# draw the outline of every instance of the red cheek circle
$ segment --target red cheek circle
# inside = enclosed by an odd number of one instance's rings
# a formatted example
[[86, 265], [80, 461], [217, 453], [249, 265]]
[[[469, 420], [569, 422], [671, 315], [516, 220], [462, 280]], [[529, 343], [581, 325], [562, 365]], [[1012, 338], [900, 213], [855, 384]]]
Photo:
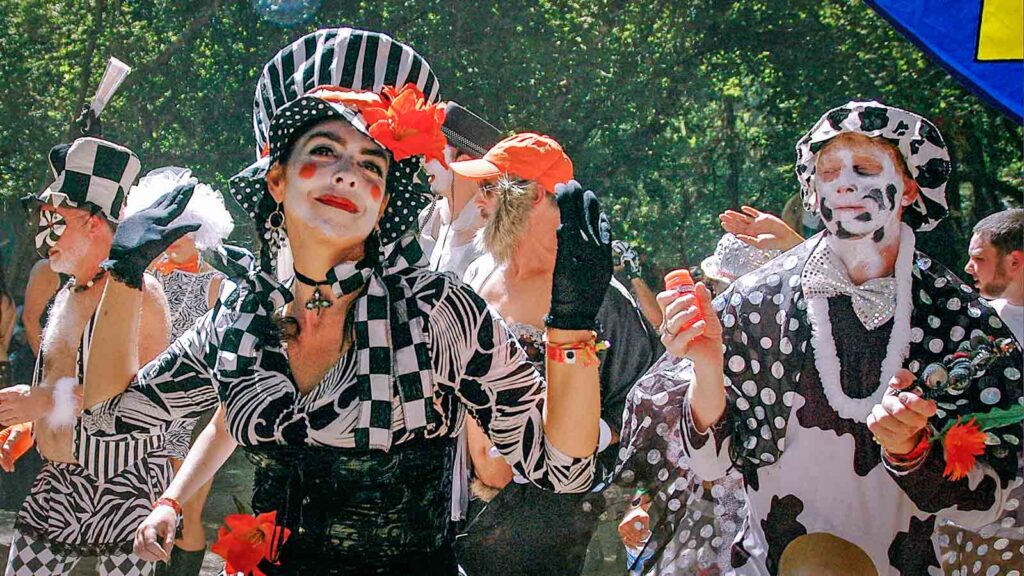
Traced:
[[315, 174], [317, 170], [317, 166], [313, 163], [306, 163], [300, 167], [298, 174], [299, 174], [300, 178], [308, 180], [312, 178]]
[[373, 185], [370, 190], [371, 196], [374, 201], [380, 201], [382, 197], [382, 191], [380, 187], [376, 185]]

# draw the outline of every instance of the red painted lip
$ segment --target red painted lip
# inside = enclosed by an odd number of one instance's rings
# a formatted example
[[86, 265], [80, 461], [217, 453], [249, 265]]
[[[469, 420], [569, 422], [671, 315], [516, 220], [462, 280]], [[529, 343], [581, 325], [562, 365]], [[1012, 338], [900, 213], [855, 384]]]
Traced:
[[331, 195], [326, 195], [316, 198], [316, 201], [322, 204], [348, 212], [355, 214], [359, 212], [359, 208], [355, 203], [348, 199], [343, 197]]
[[861, 210], [861, 211], [865, 210], [865, 206], [861, 204], [857, 204], [853, 205], [835, 206], [830, 207], [833, 211], [844, 210]]

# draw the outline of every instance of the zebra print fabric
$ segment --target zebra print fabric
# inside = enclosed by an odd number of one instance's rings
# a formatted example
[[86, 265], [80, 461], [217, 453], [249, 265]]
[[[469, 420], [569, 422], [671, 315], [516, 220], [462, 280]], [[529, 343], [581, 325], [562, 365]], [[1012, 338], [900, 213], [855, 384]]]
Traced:
[[46, 544], [53, 553], [86, 556], [108, 555], [120, 552], [130, 554], [135, 529], [148, 515], [152, 508], [152, 503], [164, 491], [173, 474], [167, 458], [162, 456], [150, 457], [144, 456], [114, 476], [101, 481], [80, 465], [56, 462], [46, 462], [38, 476], [16, 520], [15, 527], [18, 532]]
[[[351, 368], [361, 351], [356, 349], [342, 358], [316, 391], [302, 398], [292, 381], [286, 354], [281, 345], [269, 344], [237, 328], [255, 317], [237, 309], [247, 300], [239, 295], [249, 285], [226, 282], [217, 306], [159, 357], [143, 368], [126, 393], [86, 410], [83, 419], [93, 436], [132, 434], [142, 438], [162, 432], [163, 424], [175, 419], [193, 417], [221, 402], [225, 405], [228, 428], [234, 439], [244, 446], [299, 445], [359, 448], [359, 436], [369, 434], [358, 371]], [[415, 381], [397, 378], [382, 393], [388, 396], [391, 446], [419, 439], [458, 435], [467, 414], [477, 419], [496, 447], [520, 475], [540, 487], [559, 492], [583, 492], [590, 488], [594, 471], [593, 457], [572, 459], [548, 443], [543, 432], [543, 408], [546, 385], [500, 317], [472, 290], [453, 277], [412, 265], [400, 276], [387, 277], [402, 283], [410, 297], [392, 303], [392, 314], [421, 317], [430, 369], [423, 373], [414, 373]], [[439, 420], [432, 432], [424, 426], [410, 429], [405, 411], [422, 405], [402, 402], [402, 387], [420, 387], [423, 378], [429, 379], [429, 408]], [[251, 369], [238, 370], [240, 341], [255, 347]]]

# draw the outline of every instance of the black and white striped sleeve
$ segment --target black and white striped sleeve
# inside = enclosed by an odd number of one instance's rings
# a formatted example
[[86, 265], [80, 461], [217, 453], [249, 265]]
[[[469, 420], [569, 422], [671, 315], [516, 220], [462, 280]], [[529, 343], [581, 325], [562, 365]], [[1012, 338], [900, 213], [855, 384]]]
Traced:
[[541, 488], [562, 493], [586, 492], [590, 489], [594, 474], [594, 457], [576, 458], [565, 455], [546, 439], [543, 427], [543, 408], [546, 395], [546, 382], [528, 360], [525, 353], [499, 316], [471, 289], [461, 284], [452, 284], [432, 311], [430, 325], [435, 368], [439, 385], [450, 389], [479, 423], [494, 445], [519, 475]]
[[83, 414], [83, 423], [87, 432], [95, 436], [130, 434], [162, 434], [166, 425], [175, 419], [194, 418], [217, 405], [218, 398], [209, 361], [216, 355], [209, 345], [213, 334], [216, 315], [221, 307], [217, 307], [196, 321], [195, 326], [181, 335], [171, 346], [142, 368], [123, 393], [88, 409]]

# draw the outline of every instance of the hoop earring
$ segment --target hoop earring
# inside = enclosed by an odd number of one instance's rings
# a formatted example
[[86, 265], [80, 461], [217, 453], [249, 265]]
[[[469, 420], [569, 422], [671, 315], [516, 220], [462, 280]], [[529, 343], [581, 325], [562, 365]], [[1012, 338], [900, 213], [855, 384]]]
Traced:
[[269, 214], [264, 223], [265, 230], [264, 237], [267, 241], [275, 250], [283, 244], [286, 234], [284, 224], [285, 222], [282, 203], [277, 203], [274, 211]]

